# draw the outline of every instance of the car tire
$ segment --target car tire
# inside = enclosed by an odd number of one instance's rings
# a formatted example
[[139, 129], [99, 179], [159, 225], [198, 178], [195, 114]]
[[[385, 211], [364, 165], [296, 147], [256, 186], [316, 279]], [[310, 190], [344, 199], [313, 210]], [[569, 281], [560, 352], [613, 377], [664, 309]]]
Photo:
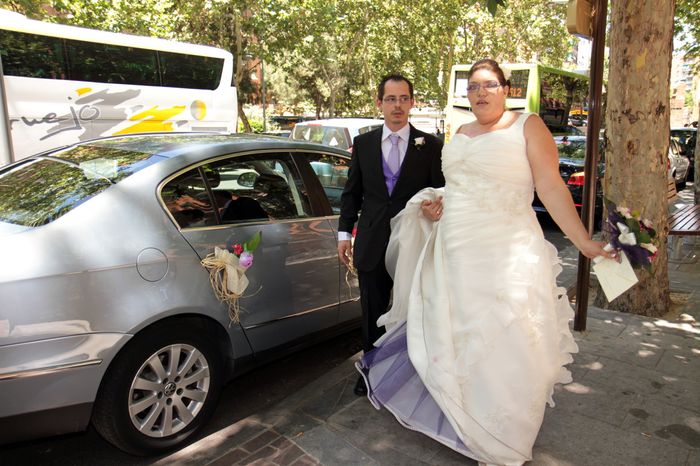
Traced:
[[120, 353], [111, 365], [102, 381], [93, 411], [92, 424], [105, 439], [124, 451], [137, 455], [148, 455], [162, 453], [179, 447], [191, 437], [211, 416], [216, 405], [223, 380], [222, 359], [215, 342], [205, 330], [206, 326], [193, 325], [193, 320], [187, 319], [154, 326], [135, 336]]

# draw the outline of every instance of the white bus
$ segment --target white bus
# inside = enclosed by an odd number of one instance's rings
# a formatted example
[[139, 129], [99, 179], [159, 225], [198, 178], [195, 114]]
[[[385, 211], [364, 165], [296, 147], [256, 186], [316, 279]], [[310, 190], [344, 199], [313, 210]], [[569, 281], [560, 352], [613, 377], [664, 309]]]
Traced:
[[[506, 101], [506, 107], [511, 110], [536, 113], [540, 115], [553, 134], [585, 134], [568, 122], [570, 118], [575, 119], [587, 113], [588, 85], [588, 76], [573, 72], [545, 66], [537, 63], [521, 64], [513, 64], [503, 63], [502, 68], [510, 71], [511, 86]], [[445, 111], [445, 132], [448, 139], [463, 124], [474, 120], [467, 94], [468, 73], [472, 65], [459, 64], [452, 67], [448, 92], [448, 102]]]
[[218, 48], [95, 30], [31, 20], [17, 13], [0, 10], [0, 47], [15, 160], [52, 148], [96, 137], [158, 131], [201, 131], [236, 132], [237, 104], [236, 89], [233, 85], [233, 58], [231, 53]]

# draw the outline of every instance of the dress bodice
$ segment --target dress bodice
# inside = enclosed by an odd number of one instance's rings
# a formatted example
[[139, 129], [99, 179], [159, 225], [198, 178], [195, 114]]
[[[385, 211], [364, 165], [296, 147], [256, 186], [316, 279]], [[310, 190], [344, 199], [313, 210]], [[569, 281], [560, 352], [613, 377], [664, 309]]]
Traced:
[[530, 114], [521, 114], [509, 127], [472, 137], [459, 133], [455, 134], [443, 150], [442, 166], [446, 181], [446, 199], [457, 197], [487, 209], [497, 208], [508, 210], [520, 210], [531, 205], [533, 199], [534, 183], [526, 152], [526, 144], [523, 127]]

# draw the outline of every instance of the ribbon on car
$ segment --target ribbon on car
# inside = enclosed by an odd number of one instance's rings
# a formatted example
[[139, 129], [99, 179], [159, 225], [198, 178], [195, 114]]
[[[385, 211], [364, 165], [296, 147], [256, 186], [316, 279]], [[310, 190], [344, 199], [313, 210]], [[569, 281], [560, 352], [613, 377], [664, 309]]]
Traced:
[[240, 321], [240, 310], [238, 301], [249, 284], [249, 281], [245, 274], [246, 268], [241, 265], [238, 257], [234, 254], [224, 249], [215, 247], [214, 252], [206, 256], [200, 263], [209, 271], [210, 283], [217, 299], [228, 304], [228, 311], [230, 320], [237, 325]]

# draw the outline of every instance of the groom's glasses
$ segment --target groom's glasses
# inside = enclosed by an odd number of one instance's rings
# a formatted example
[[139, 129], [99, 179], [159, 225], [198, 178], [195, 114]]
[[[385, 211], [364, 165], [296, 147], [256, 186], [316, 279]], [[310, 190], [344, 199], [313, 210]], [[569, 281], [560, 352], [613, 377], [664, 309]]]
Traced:
[[488, 81], [482, 84], [476, 83], [472, 83], [468, 84], [467, 89], [467, 93], [477, 93], [482, 87], [488, 92], [495, 93], [496, 91], [502, 85], [497, 81]]
[[401, 104], [405, 104], [411, 101], [411, 97], [406, 95], [403, 95], [398, 97], [394, 96], [389, 96], [382, 99], [383, 102], [392, 105], [396, 104], [397, 102]]

